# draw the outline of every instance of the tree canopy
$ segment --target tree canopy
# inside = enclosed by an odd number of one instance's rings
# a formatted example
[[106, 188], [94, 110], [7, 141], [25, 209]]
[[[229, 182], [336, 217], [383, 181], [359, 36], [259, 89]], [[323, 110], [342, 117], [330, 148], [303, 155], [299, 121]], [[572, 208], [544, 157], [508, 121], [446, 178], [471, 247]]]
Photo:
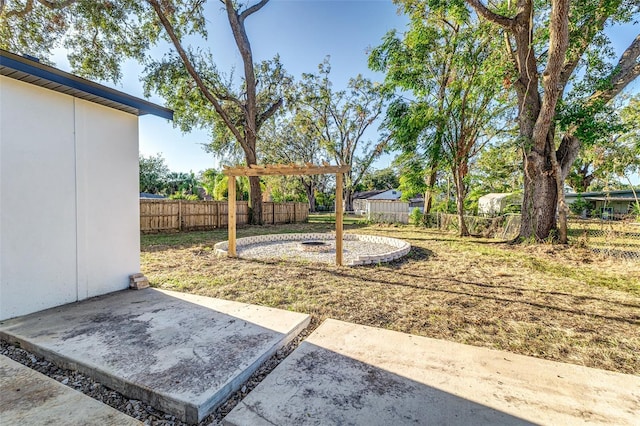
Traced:
[[[427, 187], [433, 187], [437, 171], [444, 166], [449, 167], [455, 186], [460, 235], [468, 235], [464, 218], [464, 202], [468, 190], [470, 161], [499, 129], [507, 117], [503, 115], [511, 106], [502, 86], [504, 75], [510, 71], [501, 55], [499, 32], [491, 26], [465, 15], [460, 16], [450, 10], [420, 7], [413, 1], [402, 2], [411, 18], [410, 28], [401, 39], [393, 32], [386, 36], [382, 45], [372, 51], [370, 64], [374, 69], [386, 72], [387, 87], [411, 91], [413, 99], [397, 98], [387, 113], [386, 127], [391, 131], [394, 147], [401, 151], [403, 169], [416, 168], [409, 176], [422, 175], [427, 177]], [[428, 211], [430, 191], [425, 196]]]

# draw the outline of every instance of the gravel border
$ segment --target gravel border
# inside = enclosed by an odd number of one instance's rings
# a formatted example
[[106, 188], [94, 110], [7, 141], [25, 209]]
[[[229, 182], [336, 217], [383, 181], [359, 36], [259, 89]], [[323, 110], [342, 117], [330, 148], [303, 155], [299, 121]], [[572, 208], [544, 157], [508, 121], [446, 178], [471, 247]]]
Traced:
[[[54, 364], [19, 347], [0, 339], [0, 354], [41, 373], [69, 387], [110, 406], [121, 412], [141, 421], [146, 425], [155, 426], [190, 426], [171, 415], [163, 412], [139, 400], [130, 399], [125, 396], [74, 370], [60, 368]], [[318, 327], [317, 320], [312, 318], [310, 324], [300, 334], [284, 347], [279, 350], [261, 366], [256, 371], [244, 384], [212, 413], [200, 422], [197, 426], [205, 426], [220, 425], [224, 417], [275, 368], [311, 333]]]

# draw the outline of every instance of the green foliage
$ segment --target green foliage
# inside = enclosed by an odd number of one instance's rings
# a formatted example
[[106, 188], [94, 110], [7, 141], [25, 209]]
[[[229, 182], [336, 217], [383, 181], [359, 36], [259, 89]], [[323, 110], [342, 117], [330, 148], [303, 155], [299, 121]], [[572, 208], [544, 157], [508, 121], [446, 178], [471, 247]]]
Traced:
[[194, 195], [198, 198], [198, 189], [199, 183], [194, 173], [192, 172], [188, 173], [178, 172], [170, 172], [166, 177], [165, 186], [163, 192], [170, 195], [179, 193], [185, 195]]
[[297, 107], [304, 112], [315, 127], [314, 134], [319, 139], [320, 145], [337, 164], [350, 165], [350, 171], [345, 174], [344, 186], [346, 193], [352, 193], [368, 170], [375, 159], [383, 153], [387, 146], [389, 134], [382, 133], [377, 141], [365, 140], [365, 133], [381, 115], [388, 100], [389, 95], [382, 86], [360, 75], [350, 79], [345, 90], [335, 90], [330, 79], [331, 66], [328, 57], [318, 67], [318, 74], [303, 74], [303, 80], [300, 85], [300, 98]]
[[372, 170], [366, 173], [363, 177], [360, 184], [357, 189], [359, 191], [382, 190], [395, 189], [400, 185], [397, 173], [392, 167], [378, 170]]
[[437, 212], [448, 213], [455, 214], [457, 209], [455, 201], [452, 199], [444, 199], [435, 202], [432, 211]]
[[165, 161], [161, 154], [157, 154], [156, 156], [148, 156], [150, 157], [139, 156], [139, 180], [140, 192], [144, 192], [148, 193], [157, 194], [163, 193], [166, 186], [166, 181], [167, 177], [170, 172], [168, 167], [165, 163]]
[[194, 201], [199, 199], [198, 195], [192, 194], [186, 194], [182, 192], [176, 192], [170, 195], [169, 194], [169, 199], [181, 200], [185, 200]]
[[522, 149], [518, 145], [517, 137], [507, 137], [494, 144], [487, 145], [480, 153], [472, 166], [471, 173], [472, 177], [471, 182], [471, 192], [477, 192], [481, 195], [488, 193], [507, 193], [517, 191], [521, 189], [523, 185], [522, 164]]
[[201, 172], [198, 178], [200, 184], [205, 191], [208, 196], [213, 196], [215, 186], [219, 177], [222, 174], [212, 168], [210, 168]]
[[425, 226], [425, 216], [422, 211], [418, 208], [415, 208], [410, 212], [409, 217], [409, 223], [414, 225], [417, 226]]
[[[228, 200], [228, 178], [222, 174], [218, 174], [216, 178], [216, 183], [213, 189], [213, 193], [211, 195], [214, 200], [220, 201], [224, 201]], [[249, 200], [249, 182], [247, 177], [236, 177], [236, 200]]]
[[[150, 7], [144, 2], [129, 0], [96, 1], [84, 0], [62, 2], [8, 0], [0, 3], [0, 48], [19, 53], [26, 53], [39, 58], [48, 64], [54, 49], [61, 48], [69, 49], [68, 58], [74, 73], [82, 76], [115, 81], [121, 79], [121, 68], [124, 58], [132, 58], [139, 61], [144, 60], [146, 51], [159, 40], [160, 32]], [[188, 7], [194, 7], [185, 1], [175, 1], [173, 13], [177, 16], [184, 16]], [[201, 7], [195, 6], [193, 15], [197, 16]]]
[[307, 202], [309, 201], [302, 185], [300, 177], [296, 176], [265, 176], [262, 180], [265, 185], [265, 192], [269, 194], [273, 202]]
[[617, 122], [615, 133], [604, 132], [596, 144], [588, 145], [583, 145], [580, 154], [567, 178], [567, 183], [577, 192], [583, 192], [589, 190], [597, 190], [607, 187], [622, 188], [631, 175], [640, 171], [640, 95], [636, 95], [628, 100], [625, 105], [617, 106], [611, 120]]
[[[402, 200], [406, 201], [412, 198], [425, 193], [427, 186], [425, 180], [425, 175], [424, 166], [420, 160], [414, 157], [412, 158], [406, 158], [413, 156], [401, 154], [396, 160], [396, 164], [400, 164], [400, 168], [402, 172], [399, 178], [399, 183], [398, 187], [402, 193]], [[400, 162], [404, 160], [404, 163]]]
[[335, 194], [333, 193], [322, 191], [316, 191], [315, 194], [316, 202], [316, 206], [319, 211], [333, 211], [335, 203]]
[[580, 195], [582, 194], [578, 194], [575, 201], [569, 205], [570, 210], [573, 214], [578, 215], [582, 215], [585, 210], [589, 207], [589, 203]]
[[398, 90], [411, 92], [413, 99], [409, 100], [399, 97], [390, 105], [384, 125], [391, 133], [393, 148], [402, 152], [396, 163], [401, 169], [400, 188], [408, 192], [406, 196], [425, 189], [424, 176], [431, 176], [447, 165], [457, 189], [456, 194], [464, 200], [468, 187], [470, 162], [489, 140], [501, 132], [513, 102], [502, 87], [505, 78], [513, 73], [513, 69], [503, 55], [501, 33], [487, 23], [472, 19], [460, 3], [451, 8], [442, 2], [406, 0], [399, 2], [411, 19], [410, 27], [401, 40], [395, 32], [388, 33], [380, 46], [373, 49], [368, 62], [372, 69], [386, 73], [385, 86], [388, 91]]

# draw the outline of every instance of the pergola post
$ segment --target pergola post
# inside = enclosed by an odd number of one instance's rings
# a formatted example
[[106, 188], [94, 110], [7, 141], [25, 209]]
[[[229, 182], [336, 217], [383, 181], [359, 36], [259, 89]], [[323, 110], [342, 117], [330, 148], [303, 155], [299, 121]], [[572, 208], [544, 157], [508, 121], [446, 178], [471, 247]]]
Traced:
[[336, 173], [336, 186], [335, 209], [336, 217], [335, 221], [336, 225], [336, 240], [335, 244], [336, 250], [336, 265], [342, 266], [343, 260], [343, 173]]
[[237, 257], [236, 250], [236, 176], [228, 176], [228, 257]]

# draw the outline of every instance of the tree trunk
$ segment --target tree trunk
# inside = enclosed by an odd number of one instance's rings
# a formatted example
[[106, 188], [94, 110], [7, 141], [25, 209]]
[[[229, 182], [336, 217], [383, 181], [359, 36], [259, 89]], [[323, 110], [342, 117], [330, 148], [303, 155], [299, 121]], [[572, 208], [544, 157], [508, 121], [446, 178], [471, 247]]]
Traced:
[[312, 181], [308, 182], [303, 181], [302, 179], [302, 183], [305, 189], [305, 190], [309, 204], [309, 211], [312, 213], [316, 212], [315, 187], [314, 189], [315, 186]]
[[551, 162], [553, 167], [556, 183], [557, 199], [558, 225], [558, 242], [562, 244], [568, 244], [567, 220], [569, 211], [564, 194], [564, 181], [561, 167], [557, 159], [556, 150], [551, 150]]
[[[262, 225], [262, 192], [260, 184], [260, 177], [256, 176], [250, 176], [249, 178], [249, 223], [255, 225]], [[258, 164], [255, 152], [255, 148], [251, 149], [245, 150], [245, 159], [248, 167], [249, 166]], [[256, 139], [249, 134], [246, 134], [246, 145], [250, 147], [255, 147]]]
[[424, 213], [425, 215], [429, 214], [432, 207], [433, 201], [433, 188], [434, 188], [437, 176], [437, 165], [436, 168], [432, 168], [430, 172], [427, 177], [426, 182], [427, 188], [424, 195]]
[[250, 212], [249, 223], [255, 225], [262, 225], [262, 194], [260, 184], [260, 178], [257, 176], [250, 176], [249, 179], [250, 190], [249, 199], [249, 210]]
[[351, 188], [349, 187], [345, 187], [344, 192], [344, 202], [345, 206], [344, 211], [347, 212], [352, 212], [353, 210], [353, 192]]
[[464, 181], [464, 177], [461, 170], [455, 167], [453, 171], [454, 175], [454, 181], [456, 192], [456, 207], [458, 218], [459, 237], [465, 237], [470, 235], [464, 217], [464, 203], [466, 192]]
[[522, 220], [519, 238], [524, 239], [532, 238], [538, 242], [545, 240], [556, 227], [557, 184], [553, 167], [548, 160], [548, 156], [532, 150], [525, 158], [524, 171], [524, 192], [522, 210]]

